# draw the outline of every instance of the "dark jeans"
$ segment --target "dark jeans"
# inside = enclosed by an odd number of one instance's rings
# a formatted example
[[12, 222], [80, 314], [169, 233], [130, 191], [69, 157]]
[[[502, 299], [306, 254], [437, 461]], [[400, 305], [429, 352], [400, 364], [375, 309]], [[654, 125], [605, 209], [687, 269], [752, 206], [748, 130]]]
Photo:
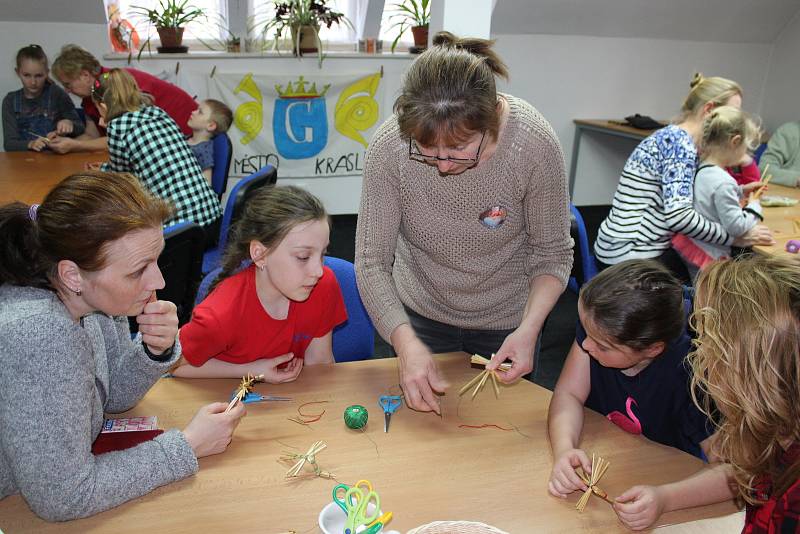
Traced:
[[[686, 265], [678, 254], [674, 249], [669, 248], [659, 256], [653, 259], [659, 262], [670, 270], [673, 275], [684, 285], [691, 287], [693, 284]], [[606, 264], [599, 260], [596, 260], [599, 272], [611, 267], [611, 264]]]
[[[422, 316], [409, 308], [405, 307], [411, 326], [422, 342], [426, 344], [433, 353], [439, 353], [463, 351], [469, 354], [478, 354], [487, 358], [498, 351], [505, 339], [515, 329], [503, 330], [490, 330], [468, 329], [458, 327], [439, 322]], [[541, 341], [541, 332], [534, 347], [533, 359], [534, 363], [534, 371], [526, 377], [532, 380], [535, 376], [538, 369], [538, 364]]]
[[[219, 241], [222, 218], [221, 216], [214, 221], [203, 227], [205, 235], [205, 249], [207, 250], [216, 247]], [[220, 252], [224, 255], [224, 250]]]

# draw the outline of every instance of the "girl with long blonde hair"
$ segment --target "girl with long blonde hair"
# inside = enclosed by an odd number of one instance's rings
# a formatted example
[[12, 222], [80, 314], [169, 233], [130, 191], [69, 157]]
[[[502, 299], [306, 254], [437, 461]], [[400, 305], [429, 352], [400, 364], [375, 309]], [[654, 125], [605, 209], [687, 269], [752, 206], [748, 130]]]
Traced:
[[790, 260], [756, 255], [714, 263], [702, 271], [698, 279], [693, 322], [697, 333], [696, 348], [689, 358], [693, 371], [693, 394], [696, 402], [716, 423], [716, 432], [712, 440], [711, 451], [723, 463], [683, 481], [656, 487], [636, 486], [617, 498], [616, 510], [624, 523], [634, 529], [648, 528], [663, 512], [737, 498], [746, 502], [745, 534], [776, 532], [797, 532], [800, 513], [800, 340], [800, 268]]

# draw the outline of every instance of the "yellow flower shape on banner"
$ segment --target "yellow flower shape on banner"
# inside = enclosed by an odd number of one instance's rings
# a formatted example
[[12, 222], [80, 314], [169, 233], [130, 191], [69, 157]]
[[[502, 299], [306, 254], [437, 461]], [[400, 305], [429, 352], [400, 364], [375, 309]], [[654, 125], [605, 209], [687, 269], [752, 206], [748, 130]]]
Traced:
[[252, 74], [248, 73], [242, 79], [234, 90], [234, 94], [238, 94], [241, 90], [256, 100], [254, 101], [245, 103], [238, 106], [234, 113], [234, 123], [245, 135], [241, 139], [241, 144], [247, 144], [258, 136], [261, 130], [263, 122], [263, 112], [262, 95], [257, 85], [252, 78]]
[[366, 148], [368, 143], [360, 133], [372, 127], [377, 121], [379, 117], [379, 106], [377, 101], [373, 98], [381, 81], [381, 74], [377, 73], [358, 80], [343, 90], [336, 104], [334, 117], [336, 130], [343, 135], [360, 143]]

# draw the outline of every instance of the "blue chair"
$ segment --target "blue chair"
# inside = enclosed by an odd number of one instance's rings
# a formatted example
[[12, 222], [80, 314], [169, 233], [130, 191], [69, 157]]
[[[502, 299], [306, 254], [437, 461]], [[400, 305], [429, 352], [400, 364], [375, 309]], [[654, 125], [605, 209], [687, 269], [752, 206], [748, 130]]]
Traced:
[[217, 247], [207, 250], [203, 258], [202, 273], [206, 274], [220, 265], [221, 257], [227, 243], [227, 239], [230, 228], [242, 214], [245, 204], [260, 188], [275, 184], [277, 180], [277, 169], [269, 163], [256, 172], [242, 179], [233, 187], [226, 203], [220, 228], [220, 236]]
[[202, 280], [199, 285], [196, 296], [195, 301], [195, 306], [201, 303], [205, 299], [209, 292], [212, 283], [222, 270], [221, 266], [212, 270], [204, 275]]
[[340, 286], [348, 317], [346, 321], [333, 329], [333, 354], [336, 362], [356, 361], [372, 358], [374, 351], [374, 327], [360, 297], [356, 283], [354, 265], [348, 260], [328, 256], [324, 257], [324, 265], [330, 268], [335, 275]]
[[[374, 327], [362, 303], [356, 284], [354, 266], [351, 262], [338, 258], [326, 256], [323, 264], [332, 270], [340, 286], [348, 317], [346, 321], [334, 328], [332, 335], [333, 354], [336, 362], [357, 361], [371, 358], [374, 354]], [[211, 284], [219, 274], [221, 267], [217, 267], [205, 275], [198, 289], [195, 305], [199, 304], [207, 295]], [[249, 261], [242, 264], [245, 268]]]
[[758, 165], [761, 157], [765, 151], [767, 147], [767, 143], [761, 143], [756, 149], [754, 152], [753, 157], [754, 160]]
[[584, 221], [580, 213], [576, 207], [570, 203], [570, 235], [574, 241], [573, 252], [574, 257], [572, 270], [567, 287], [574, 292], [577, 293], [582, 285], [587, 282], [599, 272], [595, 262], [595, 258], [590, 249], [588, 237]]
[[232, 143], [229, 137], [226, 133], [216, 134], [212, 141], [213, 143], [214, 165], [212, 171], [212, 187], [221, 200], [226, 190], [233, 153]]

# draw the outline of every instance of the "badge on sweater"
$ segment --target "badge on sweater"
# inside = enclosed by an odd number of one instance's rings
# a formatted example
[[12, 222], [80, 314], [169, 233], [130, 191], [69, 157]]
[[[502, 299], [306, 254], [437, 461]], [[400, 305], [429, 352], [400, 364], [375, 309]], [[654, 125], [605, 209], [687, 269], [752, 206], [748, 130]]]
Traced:
[[507, 214], [506, 208], [499, 206], [494, 206], [480, 213], [479, 218], [480, 222], [485, 226], [492, 229], [500, 227], [505, 222]]

